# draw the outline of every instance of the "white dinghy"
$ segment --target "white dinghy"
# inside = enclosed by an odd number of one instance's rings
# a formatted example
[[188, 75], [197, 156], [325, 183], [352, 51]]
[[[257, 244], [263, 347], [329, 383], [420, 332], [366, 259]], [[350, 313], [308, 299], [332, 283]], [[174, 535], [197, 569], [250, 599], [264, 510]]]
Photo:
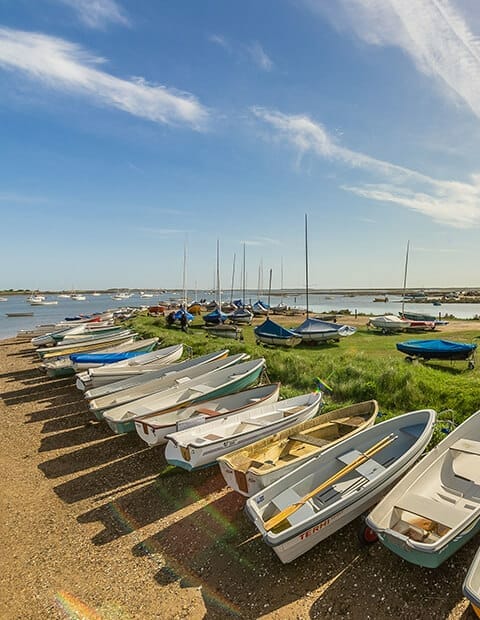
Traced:
[[480, 530], [480, 410], [461, 424], [432, 450], [394, 487], [368, 516], [365, 523], [378, 534], [382, 544], [404, 559], [418, 565], [433, 568], [437, 567], [454, 553]]
[[358, 433], [328, 449], [248, 499], [246, 505], [246, 511], [263, 537], [265, 542], [273, 548], [282, 562], [287, 563], [298, 557], [364, 512], [381, 497], [394, 481], [401, 477], [420, 456], [432, 436], [436, 415], [434, 410], [422, 410], [408, 413], [386, 421]]
[[138, 356], [134, 358], [117, 362], [104, 366], [90, 369], [77, 375], [77, 380], [76, 385], [79, 390], [85, 390], [125, 379], [131, 376], [136, 376], [148, 372], [154, 371], [161, 367], [176, 361], [182, 356], [184, 344], [180, 343]]
[[252, 388], [233, 394], [202, 402], [188, 407], [146, 416], [135, 421], [135, 428], [139, 437], [151, 446], [167, 443], [166, 435], [199, 425], [209, 424], [215, 420], [222, 419], [250, 408], [278, 401], [280, 383], [264, 385]]
[[222, 350], [196, 357], [193, 357], [174, 364], [163, 364], [148, 372], [110, 383], [85, 391], [84, 395], [86, 399], [90, 400], [114, 394], [114, 393], [133, 388], [162, 377], [170, 373], [182, 371], [227, 357], [229, 349]]
[[463, 594], [470, 602], [477, 617], [480, 617], [480, 549], [476, 554], [472, 563], [468, 571], [463, 584]]
[[235, 355], [222, 357], [204, 364], [194, 365], [189, 366], [176, 371], [167, 366], [165, 371], [160, 376], [140, 385], [98, 398], [89, 400], [89, 407], [92, 412], [105, 411], [118, 406], [131, 403], [137, 400], [162, 391], [174, 386], [186, 386], [195, 379], [213, 372], [232, 366], [248, 357], [245, 353], [240, 353]]
[[172, 410], [192, 404], [239, 391], [252, 384], [259, 378], [265, 363], [265, 358], [259, 358], [254, 360], [243, 362], [234, 366], [203, 375], [192, 380], [186, 385], [179, 383], [167, 389], [129, 403], [108, 410], [105, 414], [95, 411], [96, 416], [100, 419], [104, 417], [111, 429], [116, 433], [123, 433], [135, 430], [134, 421], [150, 413], [155, 413], [165, 410]]
[[214, 464], [217, 458], [227, 453], [305, 420], [312, 418], [318, 411], [322, 397], [321, 393], [311, 393], [280, 401], [273, 404], [259, 406], [212, 422], [205, 426], [196, 427], [171, 434], [167, 436], [168, 442], [165, 452], [165, 456], [168, 462], [188, 470]]

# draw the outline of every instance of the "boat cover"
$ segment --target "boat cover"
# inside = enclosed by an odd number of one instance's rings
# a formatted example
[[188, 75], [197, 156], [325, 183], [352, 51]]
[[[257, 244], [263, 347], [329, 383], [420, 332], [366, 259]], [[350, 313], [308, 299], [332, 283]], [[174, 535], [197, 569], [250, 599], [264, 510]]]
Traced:
[[254, 303], [252, 307], [254, 311], [261, 312], [261, 313], [265, 312], [265, 314], [270, 307], [267, 303], [266, 303], [260, 300], [259, 300]]
[[267, 318], [262, 324], [254, 328], [255, 334], [259, 336], [272, 337], [282, 339], [287, 339], [293, 337], [297, 337], [297, 334], [293, 331], [285, 328], [271, 320], [272, 319]]
[[331, 332], [341, 336], [348, 336], [353, 334], [357, 331], [355, 327], [324, 321], [314, 318], [307, 319], [300, 325], [293, 330], [297, 335], [308, 334], [313, 334], [318, 333], [322, 334]]
[[108, 364], [121, 361], [135, 357], [144, 353], [144, 351], [128, 351], [130, 352], [107, 353], [76, 353], [70, 355], [70, 360], [75, 363], [84, 364], [92, 363], [99, 364]]
[[203, 316], [203, 318], [206, 323], [210, 323], [215, 324], [222, 323], [228, 318], [228, 314], [227, 314], [223, 312], [217, 307], [216, 309], [211, 312]]
[[174, 318], [176, 320], [180, 320], [183, 314], [185, 314], [187, 318], [188, 322], [193, 321], [194, 317], [194, 315], [193, 315], [187, 311], [181, 309], [176, 312], [175, 311]]
[[444, 359], [451, 360], [468, 358], [476, 348], [477, 344], [462, 343], [437, 339], [423, 341], [417, 340], [405, 341], [396, 345], [397, 349], [403, 353], [427, 359]]

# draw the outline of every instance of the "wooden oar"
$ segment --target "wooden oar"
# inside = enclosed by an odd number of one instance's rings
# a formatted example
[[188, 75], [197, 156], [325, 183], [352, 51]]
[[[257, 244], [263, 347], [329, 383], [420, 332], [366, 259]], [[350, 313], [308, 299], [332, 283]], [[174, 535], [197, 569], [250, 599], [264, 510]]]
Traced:
[[350, 464], [344, 467], [313, 490], [296, 502], [287, 507], [264, 523], [264, 527], [268, 531], [281, 523], [296, 511], [310, 499], [329, 486], [333, 484], [338, 480], [361, 465], [381, 450], [392, 443], [397, 437], [392, 433], [367, 450]]

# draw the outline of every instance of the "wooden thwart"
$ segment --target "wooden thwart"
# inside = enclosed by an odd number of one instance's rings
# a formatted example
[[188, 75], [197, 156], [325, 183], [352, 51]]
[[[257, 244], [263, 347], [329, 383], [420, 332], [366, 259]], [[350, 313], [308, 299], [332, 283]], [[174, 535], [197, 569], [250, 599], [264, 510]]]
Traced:
[[328, 440], [316, 437], [312, 435], [304, 434], [295, 434], [288, 437], [289, 441], [290, 440], [306, 443], [318, 447], [323, 447], [328, 444], [332, 442], [332, 440]]
[[296, 502], [275, 515], [265, 522], [264, 527], [268, 531], [274, 528], [290, 516], [309, 500], [321, 491], [335, 483], [338, 480], [364, 463], [378, 452], [392, 443], [397, 437], [391, 434], [381, 440], [376, 444], [367, 450], [360, 456], [351, 463], [343, 468]]

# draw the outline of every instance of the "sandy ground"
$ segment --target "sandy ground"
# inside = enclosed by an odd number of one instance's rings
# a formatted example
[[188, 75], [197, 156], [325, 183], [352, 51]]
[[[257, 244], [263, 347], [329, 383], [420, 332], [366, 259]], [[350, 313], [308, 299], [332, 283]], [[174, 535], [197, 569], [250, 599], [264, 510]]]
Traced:
[[1, 574], [0, 618], [21, 620], [51, 618], [99, 619], [250, 618], [348, 618], [461, 619], [474, 618], [461, 592], [462, 581], [480, 540], [473, 540], [435, 572], [409, 565], [378, 545], [362, 548], [357, 541], [357, 520], [290, 565], [282, 565], [272, 551], [259, 540], [238, 546], [256, 532], [242, 512], [244, 500], [226, 488], [217, 467], [194, 473], [166, 473], [162, 447], [149, 449], [135, 435], [113, 436], [106, 425], [92, 420], [72, 379], [49, 380], [41, 374], [28, 344], [13, 339], [0, 342], [1, 484]]

